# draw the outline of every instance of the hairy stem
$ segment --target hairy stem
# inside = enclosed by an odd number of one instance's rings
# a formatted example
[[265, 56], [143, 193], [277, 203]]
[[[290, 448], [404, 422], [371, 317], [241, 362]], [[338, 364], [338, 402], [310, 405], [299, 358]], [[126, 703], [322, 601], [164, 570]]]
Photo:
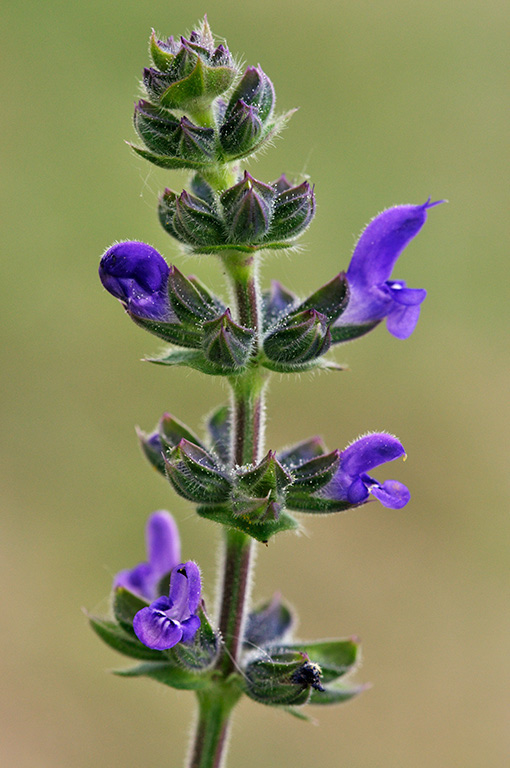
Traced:
[[[238, 668], [243, 644], [244, 627], [249, 603], [250, 577], [253, 560], [253, 539], [243, 532], [227, 528], [224, 532], [224, 553], [219, 593], [219, 627], [223, 640], [223, 646], [215, 668], [219, 676], [216, 683], [208, 690], [198, 694], [199, 712], [195, 736], [190, 757], [189, 768], [220, 768], [225, 757], [231, 711], [240, 695], [240, 691], [235, 674]], [[263, 450], [263, 421], [265, 376], [255, 363], [244, 373], [229, 379], [232, 391], [232, 465], [252, 464], [258, 461]], [[259, 292], [254, 257], [232, 253], [224, 257], [223, 262], [232, 284], [237, 321], [259, 334]]]

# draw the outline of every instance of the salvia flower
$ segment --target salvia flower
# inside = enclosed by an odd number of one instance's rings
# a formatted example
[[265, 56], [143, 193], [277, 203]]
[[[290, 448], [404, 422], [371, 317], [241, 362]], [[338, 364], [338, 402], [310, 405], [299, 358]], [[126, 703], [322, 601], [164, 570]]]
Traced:
[[114, 296], [122, 302], [129, 313], [137, 317], [170, 323], [173, 315], [168, 298], [168, 286], [169, 268], [163, 257], [152, 247], [142, 242], [134, 241], [119, 242], [109, 248], [101, 258], [99, 276], [104, 287]]
[[376, 216], [363, 232], [356, 246], [346, 274], [350, 292], [349, 302], [345, 311], [335, 324], [337, 328], [358, 327], [361, 333], [370, 329], [385, 318], [389, 332], [399, 339], [405, 339], [413, 332], [418, 320], [421, 304], [427, 295], [425, 289], [409, 289], [404, 281], [390, 279], [396, 261], [406, 246], [418, 233], [426, 221], [428, 209], [443, 201], [431, 203], [430, 198], [423, 205], [404, 205], [393, 207]]
[[340, 463], [336, 472], [329, 484], [320, 492], [324, 497], [348, 502], [349, 504], [356, 505], [365, 502], [371, 495], [378, 499], [385, 507], [396, 509], [404, 507], [410, 499], [410, 493], [406, 486], [395, 480], [388, 480], [381, 484], [367, 473], [376, 467], [400, 457], [405, 457], [404, 448], [397, 438], [386, 433], [372, 433], [359, 438], [340, 453]]
[[171, 573], [169, 595], [160, 597], [135, 615], [133, 622], [133, 628], [139, 640], [146, 646], [155, 650], [168, 650], [180, 642], [186, 643], [192, 640], [200, 626], [200, 619], [197, 614], [201, 593], [201, 580], [198, 566], [193, 561], [188, 561], [173, 568]]
[[162, 509], [152, 514], [147, 523], [146, 529], [147, 561], [139, 564], [133, 568], [123, 570], [114, 577], [114, 588], [122, 587], [149, 601], [154, 600], [158, 594], [157, 589], [162, 578], [168, 574], [180, 562], [180, 539], [176, 523], [170, 513]]

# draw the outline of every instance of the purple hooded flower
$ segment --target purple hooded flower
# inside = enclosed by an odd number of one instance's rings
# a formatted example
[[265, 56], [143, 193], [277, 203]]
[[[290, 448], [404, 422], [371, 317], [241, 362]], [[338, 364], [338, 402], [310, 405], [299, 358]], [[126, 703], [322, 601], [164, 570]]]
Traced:
[[153, 513], [146, 524], [146, 538], [148, 562], [143, 562], [131, 569], [124, 570], [116, 574], [113, 587], [122, 587], [149, 601], [153, 600], [158, 596], [157, 587], [162, 578], [170, 572], [180, 562], [180, 541], [177, 526], [169, 512], [163, 510]]
[[350, 291], [350, 299], [346, 309], [334, 326], [359, 326], [375, 324], [386, 317], [387, 327], [391, 334], [400, 339], [404, 339], [411, 335], [417, 323], [420, 311], [420, 305], [426, 297], [426, 290], [406, 288], [406, 282], [390, 279], [394, 265], [403, 250], [421, 229], [427, 219], [427, 210], [443, 201], [431, 203], [430, 199], [420, 206], [407, 205], [397, 206], [384, 211], [373, 219], [363, 232], [356, 246], [346, 274]]
[[169, 596], [160, 597], [149, 606], [142, 609], [135, 616], [133, 622], [133, 628], [139, 640], [146, 646], [155, 650], [166, 650], [171, 648], [179, 642], [187, 642], [192, 639], [200, 626], [200, 620], [196, 613], [200, 601], [201, 587], [200, 573], [197, 565], [191, 561], [175, 566], [171, 572]]
[[367, 500], [370, 494], [376, 498], [386, 507], [397, 509], [401, 508], [407, 504], [410, 498], [410, 494], [407, 487], [395, 480], [388, 480], [381, 484], [366, 472], [380, 465], [406, 455], [403, 446], [395, 437], [385, 433], [373, 433], [361, 437], [346, 448], [340, 455], [340, 464], [332, 480], [324, 489], [322, 493], [325, 497], [346, 501], [354, 505], [360, 504]]
[[139, 317], [168, 322], [173, 316], [168, 297], [168, 288], [169, 268], [163, 257], [152, 247], [142, 242], [128, 241], [115, 244], [105, 252], [100, 262], [99, 275], [104, 287], [124, 304], [129, 313]]

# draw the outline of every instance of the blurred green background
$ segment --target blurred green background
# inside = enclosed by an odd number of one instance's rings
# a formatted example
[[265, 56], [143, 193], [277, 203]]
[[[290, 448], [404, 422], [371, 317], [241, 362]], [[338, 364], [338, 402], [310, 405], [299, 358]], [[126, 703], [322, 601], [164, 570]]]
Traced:
[[274, 448], [319, 432], [333, 449], [369, 430], [388, 430], [400, 436], [410, 458], [377, 474], [397, 478], [410, 486], [414, 498], [404, 511], [389, 511], [375, 503], [345, 515], [304, 518], [306, 536], [283, 535], [259, 548], [255, 599], [280, 591], [300, 610], [300, 637], [361, 635], [366, 660], [357, 677], [374, 687], [351, 704], [318, 712], [318, 728], [246, 700], [236, 715], [229, 765], [338, 768], [498, 768], [509, 764], [509, 653], [508, 374], [508, 148], [507, 97], [509, 9], [501, 0], [376, 0], [219, 2], [56, 1], [8, 0], [3, 9], [2, 217], [5, 228], [2, 267], [3, 342], [2, 387], [2, 671], [1, 764], [18, 768], [179, 767], [183, 762], [193, 695], [108, 675], [107, 670], [130, 663], [101, 644], [87, 626], [81, 607], [104, 612], [113, 573], [142, 559], [144, 521], [153, 509], [169, 507], [180, 522], [185, 556], [199, 560], [210, 601], [215, 580], [218, 531], [191, 511], [142, 461], [132, 426], [150, 429], [167, 409], [197, 429], [208, 411], [227, 397], [221, 383], [184, 370], [168, 371], [137, 362], [159, 344], [129, 322], [98, 282], [98, 256], [114, 239], [142, 239], [219, 290], [222, 278], [214, 259], [186, 260], [156, 222], [156, 195], [167, 184], [178, 187], [184, 177], [153, 168], [129, 152], [122, 139], [132, 139], [131, 114], [152, 25], [163, 35], [183, 33], [206, 11], [214, 31], [250, 64], [259, 62], [275, 82], [281, 111], [300, 106], [284, 137], [250, 169], [263, 180], [306, 172], [315, 184], [319, 211], [298, 255], [267, 257], [263, 278], [277, 277], [303, 296], [346, 266], [357, 234], [376, 212], [395, 204], [445, 198], [451, 202], [431, 211], [426, 227], [402, 257], [394, 276], [430, 290], [417, 330], [408, 341], [397, 341], [381, 327], [358, 343], [338, 349], [335, 358], [350, 365], [350, 373], [272, 379], [268, 412], [268, 445]]

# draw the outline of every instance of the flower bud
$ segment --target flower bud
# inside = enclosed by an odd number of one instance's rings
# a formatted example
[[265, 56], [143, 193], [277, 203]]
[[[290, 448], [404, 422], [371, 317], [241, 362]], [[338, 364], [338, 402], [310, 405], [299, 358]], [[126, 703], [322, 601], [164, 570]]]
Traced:
[[243, 101], [246, 106], [254, 108], [260, 122], [263, 123], [269, 118], [272, 112], [275, 100], [275, 94], [272, 82], [260, 67], [248, 67], [239, 83], [232, 94], [225, 113], [225, 120], [228, 120], [238, 105], [239, 101]]
[[141, 242], [132, 241], [117, 243], [107, 250], [101, 259], [99, 270], [99, 276], [103, 285], [110, 293], [121, 301], [129, 313], [138, 317], [169, 322], [174, 319], [167, 295], [169, 268], [162, 256], [153, 247]]
[[273, 215], [267, 239], [276, 241], [293, 239], [302, 233], [309, 225], [315, 213], [315, 198], [313, 188], [305, 181], [298, 186], [282, 190], [283, 184], [278, 182], [272, 185], [275, 190], [282, 189], [277, 195], [274, 202]]
[[214, 129], [195, 125], [186, 117], [177, 118], [167, 111], [142, 99], [135, 107], [134, 118], [134, 125], [137, 132], [147, 147], [149, 151], [130, 145], [135, 152], [156, 165], [167, 168], [196, 168], [210, 163], [215, 151]]
[[264, 351], [270, 361], [286, 364], [290, 363], [299, 365], [308, 362], [317, 358], [328, 350], [331, 344], [329, 329], [329, 324], [325, 316], [313, 309], [307, 309], [287, 316], [276, 330], [269, 333], [263, 344]]
[[169, 458], [165, 460], [168, 478], [178, 494], [195, 503], [216, 504], [227, 500], [230, 495], [232, 484], [230, 478], [218, 466], [210, 454], [192, 442], [182, 439], [170, 454]]
[[239, 486], [244, 492], [253, 496], [265, 496], [270, 493], [281, 494], [292, 482], [292, 477], [279, 462], [274, 452], [270, 450], [258, 465], [253, 468], [238, 473]]
[[275, 192], [272, 187], [256, 180], [245, 170], [243, 179], [235, 185], [223, 192], [220, 198], [224, 213], [224, 220], [229, 242], [238, 243], [258, 243], [263, 239], [269, 228], [272, 214], [272, 208]]
[[220, 141], [222, 148], [227, 156], [239, 157], [240, 155], [244, 156], [254, 150], [263, 131], [263, 125], [258, 115], [257, 107], [247, 104], [241, 98], [234, 106], [229, 117], [222, 125], [220, 129]]
[[168, 289], [170, 301], [174, 311], [181, 323], [188, 327], [193, 326], [201, 326], [205, 321], [215, 318], [217, 314], [225, 309], [221, 301], [211, 294], [205, 286], [194, 276], [186, 277], [173, 265], [169, 270]]
[[231, 86], [237, 75], [237, 71], [227, 48], [221, 45], [216, 47], [209, 27], [205, 19], [199, 32], [192, 32], [189, 40], [182, 38], [178, 42], [171, 37], [165, 42], [157, 39], [153, 32], [150, 42], [150, 52], [156, 68], [148, 68], [144, 70], [143, 82], [150, 99], [163, 107], [191, 112], [207, 109], [213, 100]]
[[224, 228], [221, 220], [216, 213], [214, 206], [201, 199], [190, 194], [185, 189], [179, 197], [172, 190], [166, 189], [159, 201], [158, 213], [161, 224], [168, 233], [185, 245], [199, 249], [223, 244], [225, 240]]
[[213, 320], [204, 323], [202, 327], [203, 331], [202, 349], [207, 360], [219, 366], [227, 371], [234, 371], [245, 365], [251, 353], [255, 332], [251, 329], [245, 328], [235, 323], [232, 319], [228, 308], [223, 314]]
[[306, 703], [310, 697], [311, 689], [323, 690], [321, 682], [321, 667], [317, 664], [310, 661], [306, 654], [296, 650], [283, 650], [268, 654], [255, 660], [248, 664], [245, 670], [246, 692], [249, 697], [263, 703], [270, 705], [301, 705]]

